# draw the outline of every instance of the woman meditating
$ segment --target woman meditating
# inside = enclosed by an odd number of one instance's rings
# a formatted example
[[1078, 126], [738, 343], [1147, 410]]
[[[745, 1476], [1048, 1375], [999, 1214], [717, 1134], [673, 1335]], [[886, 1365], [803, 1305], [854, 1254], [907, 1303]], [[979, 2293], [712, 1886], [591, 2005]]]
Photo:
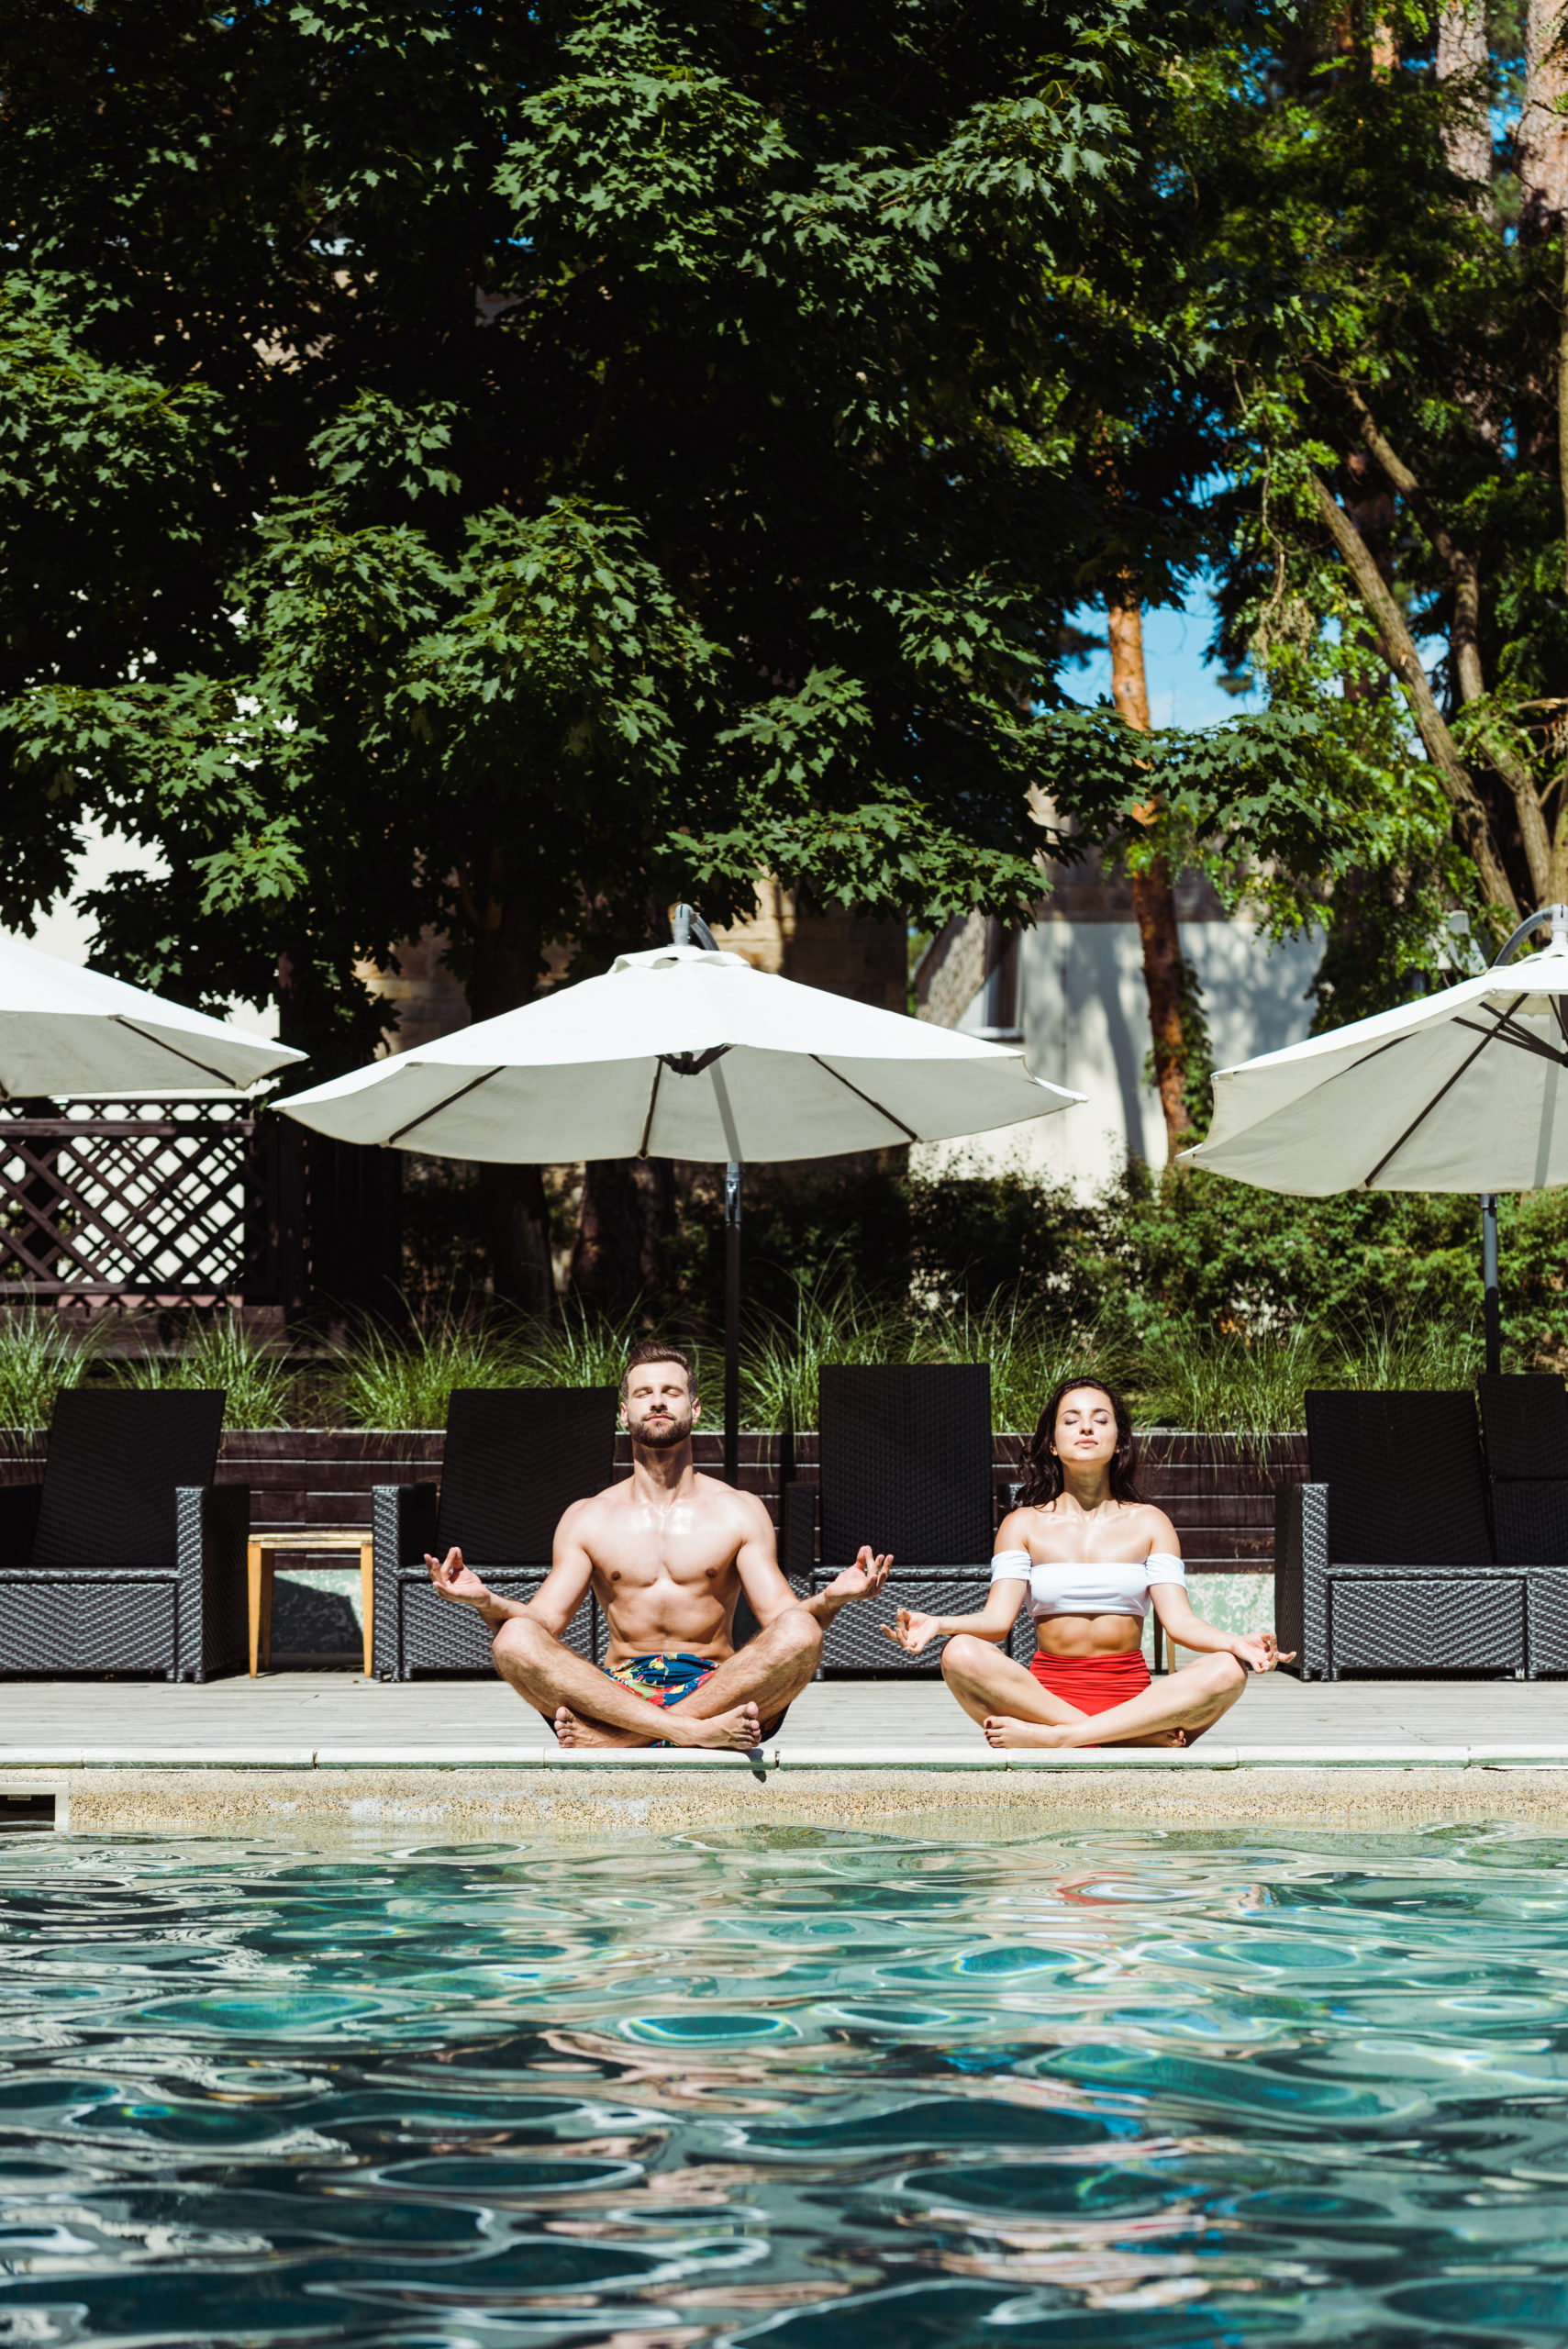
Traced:
[[[1140, 1500], [1135, 1485], [1136, 1450], [1128, 1408], [1117, 1392], [1095, 1380], [1066, 1381], [1051, 1395], [1027, 1451], [1022, 1499], [999, 1528], [988, 1603], [979, 1614], [948, 1619], [901, 1609], [886, 1634], [912, 1654], [944, 1637], [943, 1678], [993, 1746], [1185, 1745], [1207, 1730], [1240, 1696], [1248, 1671], [1268, 1673], [1282, 1660], [1273, 1631], [1237, 1636], [1207, 1624], [1190, 1609], [1175, 1531], [1162, 1511]], [[1140, 1636], [1151, 1601], [1168, 1638], [1196, 1653], [1197, 1660], [1155, 1683], [1143, 1660]], [[1019, 1609], [1027, 1601], [1034, 1617], [1037, 1650], [1027, 1670], [1002, 1651]]]

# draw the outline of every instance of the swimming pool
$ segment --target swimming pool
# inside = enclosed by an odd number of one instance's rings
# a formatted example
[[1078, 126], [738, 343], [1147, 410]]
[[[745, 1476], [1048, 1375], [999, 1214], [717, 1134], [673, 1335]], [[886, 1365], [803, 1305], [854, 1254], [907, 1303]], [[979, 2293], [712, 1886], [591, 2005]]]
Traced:
[[665, 2349], [767, 2342], [772, 2349], [1188, 2349], [1188, 2344], [1552, 2343], [1568, 2340], [1568, 1842], [1503, 1828], [1450, 1828], [1401, 1837], [1073, 1831], [961, 1845], [803, 1829], [617, 1842], [313, 1853], [237, 1843], [0, 1837], [0, 2343], [395, 2343], [411, 2349]]

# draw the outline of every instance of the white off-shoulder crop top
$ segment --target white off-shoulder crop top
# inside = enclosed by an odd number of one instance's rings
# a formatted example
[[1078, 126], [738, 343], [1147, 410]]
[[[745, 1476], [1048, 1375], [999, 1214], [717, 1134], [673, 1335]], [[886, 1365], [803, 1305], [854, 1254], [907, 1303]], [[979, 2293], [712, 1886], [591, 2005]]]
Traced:
[[1063, 1615], [1123, 1614], [1145, 1620], [1149, 1610], [1148, 1588], [1155, 1584], [1186, 1585], [1183, 1562], [1172, 1553], [1152, 1553], [1144, 1562], [1037, 1564], [1024, 1549], [1010, 1549], [995, 1554], [991, 1581], [1013, 1579], [1028, 1581], [1031, 1613], [1036, 1620]]

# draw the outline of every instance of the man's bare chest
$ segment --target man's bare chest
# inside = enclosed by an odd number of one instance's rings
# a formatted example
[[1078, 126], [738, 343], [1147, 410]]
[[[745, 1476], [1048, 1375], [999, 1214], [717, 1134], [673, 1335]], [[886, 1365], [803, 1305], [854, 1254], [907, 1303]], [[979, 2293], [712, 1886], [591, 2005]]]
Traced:
[[732, 1570], [739, 1542], [733, 1529], [699, 1508], [677, 1507], [665, 1511], [626, 1506], [610, 1513], [591, 1529], [587, 1544], [596, 1575], [612, 1589], [649, 1588], [662, 1583], [691, 1588], [714, 1587]]

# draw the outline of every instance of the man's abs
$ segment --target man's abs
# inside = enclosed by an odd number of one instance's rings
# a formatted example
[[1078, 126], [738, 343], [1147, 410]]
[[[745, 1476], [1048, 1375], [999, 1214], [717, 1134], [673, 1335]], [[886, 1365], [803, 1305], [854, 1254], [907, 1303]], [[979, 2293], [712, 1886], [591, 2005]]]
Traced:
[[732, 1623], [740, 1594], [740, 1578], [731, 1564], [716, 1575], [690, 1581], [664, 1575], [644, 1581], [625, 1569], [613, 1573], [595, 1564], [593, 1591], [605, 1615], [609, 1636], [607, 1661], [612, 1666], [634, 1655], [675, 1650], [723, 1661], [733, 1653]]

